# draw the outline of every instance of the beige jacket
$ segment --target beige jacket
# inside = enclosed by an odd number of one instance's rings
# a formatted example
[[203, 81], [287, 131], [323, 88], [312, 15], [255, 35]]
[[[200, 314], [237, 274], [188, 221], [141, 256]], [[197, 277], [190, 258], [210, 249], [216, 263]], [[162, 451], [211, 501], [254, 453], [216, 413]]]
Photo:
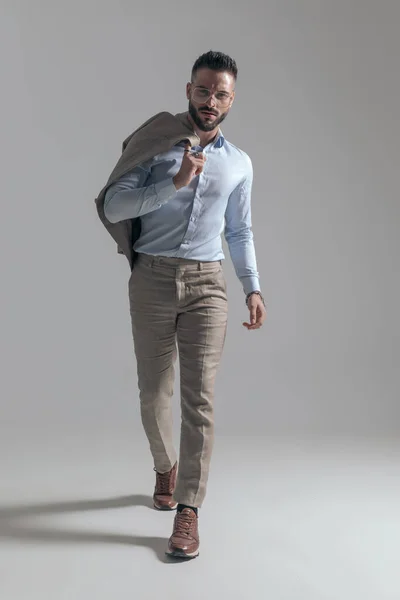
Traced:
[[107, 189], [122, 176], [143, 162], [152, 158], [156, 155], [168, 151], [175, 145], [184, 140], [189, 140], [192, 146], [200, 145], [200, 138], [194, 133], [186, 112], [173, 115], [168, 112], [160, 112], [148, 120], [132, 133], [123, 143], [121, 156], [108, 179], [107, 183], [95, 200], [98, 214], [100, 219], [117, 244], [119, 253], [125, 255], [132, 271], [136, 255], [132, 247], [140, 234], [140, 218], [131, 219], [116, 223], [110, 223], [104, 215], [104, 202]]

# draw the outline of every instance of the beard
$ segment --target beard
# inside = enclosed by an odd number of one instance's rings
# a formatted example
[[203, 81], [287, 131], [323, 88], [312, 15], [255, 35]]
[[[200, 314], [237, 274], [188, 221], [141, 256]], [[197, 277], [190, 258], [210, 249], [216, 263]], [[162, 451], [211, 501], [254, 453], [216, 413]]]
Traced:
[[189, 100], [189, 113], [193, 120], [195, 124], [200, 130], [204, 132], [208, 132], [212, 131], [218, 127], [225, 119], [229, 111], [229, 109], [224, 113], [211, 122], [206, 122], [202, 120], [201, 113], [202, 110], [210, 110], [210, 112], [214, 113], [214, 109], [208, 109], [205, 106], [199, 109], [197, 109]]

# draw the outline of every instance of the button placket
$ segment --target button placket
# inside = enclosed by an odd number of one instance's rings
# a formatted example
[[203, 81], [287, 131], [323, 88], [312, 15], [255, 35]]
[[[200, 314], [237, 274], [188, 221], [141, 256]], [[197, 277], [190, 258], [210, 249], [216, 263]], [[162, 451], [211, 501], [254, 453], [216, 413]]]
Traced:
[[[201, 203], [200, 197], [203, 193], [206, 187], [206, 178], [205, 174], [206, 164], [205, 165], [205, 169], [198, 177], [195, 196], [193, 201], [193, 205], [192, 212], [189, 218], [188, 226], [182, 244], [184, 246], [189, 246], [190, 242], [191, 242], [197, 226], [197, 221], [199, 217], [200, 213]], [[207, 156], [208, 152], [207, 152], [200, 146], [196, 146], [191, 148], [193, 150], [203, 152]]]

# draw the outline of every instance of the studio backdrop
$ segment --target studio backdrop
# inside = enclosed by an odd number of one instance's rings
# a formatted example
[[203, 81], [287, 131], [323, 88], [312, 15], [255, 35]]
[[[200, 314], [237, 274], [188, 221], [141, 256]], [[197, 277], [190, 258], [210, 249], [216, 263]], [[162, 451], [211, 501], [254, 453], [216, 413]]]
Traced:
[[[229, 299], [229, 321], [225, 350], [217, 380], [216, 421], [218, 433], [233, 435], [399, 435], [399, 305], [400, 206], [399, 195], [399, 5], [394, 2], [216, 2], [211, 11], [183, 3], [87, 2], [4, 2], [1, 9], [3, 55], [1, 129], [2, 200], [1, 205], [1, 386], [2, 422], [7, 431], [58, 431], [90, 424], [98, 430], [123, 426], [141, 432], [127, 290], [129, 267], [97, 217], [94, 201], [119, 156], [123, 139], [157, 111], [181, 112], [187, 109], [185, 89], [194, 60], [211, 48], [234, 56], [239, 69], [235, 103], [222, 129], [227, 139], [251, 155], [254, 171], [252, 218], [259, 273], [269, 312], [263, 329], [250, 333], [241, 325], [248, 317], [243, 294], [224, 242]], [[175, 398], [175, 415], [179, 407], [178, 393]]]

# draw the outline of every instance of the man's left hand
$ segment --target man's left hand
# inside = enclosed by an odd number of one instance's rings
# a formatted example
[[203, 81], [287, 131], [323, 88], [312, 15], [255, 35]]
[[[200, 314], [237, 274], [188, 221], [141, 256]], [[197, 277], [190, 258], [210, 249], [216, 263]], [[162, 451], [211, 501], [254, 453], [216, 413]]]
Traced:
[[250, 323], [244, 322], [243, 325], [249, 330], [259, 329], [262, 325], [265, 320], [266, 316], [266, 310], [264, 306], [263, 302], [261, 298], [258, 294], [252, 294], [248, 301], [248, 306], [250, 314]]

